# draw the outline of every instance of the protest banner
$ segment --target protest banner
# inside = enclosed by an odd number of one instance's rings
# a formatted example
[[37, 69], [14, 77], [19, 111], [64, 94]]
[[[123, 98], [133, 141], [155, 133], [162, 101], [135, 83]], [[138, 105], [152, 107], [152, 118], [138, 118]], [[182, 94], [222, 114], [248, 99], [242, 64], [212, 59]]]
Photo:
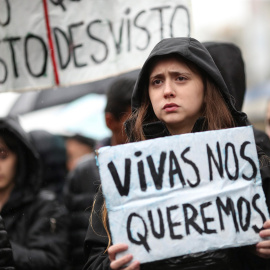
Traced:
[[143, 263], [198, 252], [254, 244], [262, 240], [258, 234], [263, 224], [269, 218], [263, 190], [252, 126], [220, 130], [171, 136], [167, 137], [122, 145], [102, 148], [98, 151], [98, 161], [103, 193], [105, 197], [113, 243], [126, 243], [129, 247], [127, 252], [134, 255], [134, 259]]
[[11, 0], [0, 0], [0, 92], [7, 91], [24, 91], [32, 89], [42, 89], [60, 85], [64, 86], [98, 80], [140, 68], [149, 53], [156, 43], [166, 37], [190, 36], [190, 0], [98, 0]]

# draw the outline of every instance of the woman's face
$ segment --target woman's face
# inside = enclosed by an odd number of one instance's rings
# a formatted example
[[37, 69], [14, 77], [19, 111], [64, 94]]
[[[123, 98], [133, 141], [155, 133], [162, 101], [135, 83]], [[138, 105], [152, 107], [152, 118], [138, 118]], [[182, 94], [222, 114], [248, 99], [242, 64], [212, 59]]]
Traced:
[[159, 120], [163, 121], [172, 135], [187, 133], [191, 131], [198, 117], [202, 115], [204, 99], [204, 85], [201, 76], [193, 71], [182, 61], [174, 57], [170, 57], [165, 59], [161, 59], [155, 63], [150, 73], [149, 84], [149, 96], [154, 112]]
[[14, 186], [14, 178], [16, 171], [17, 155], [9, 150], [2, 138], [0, 136], [0, 192], [3, 191], [8, 190]]

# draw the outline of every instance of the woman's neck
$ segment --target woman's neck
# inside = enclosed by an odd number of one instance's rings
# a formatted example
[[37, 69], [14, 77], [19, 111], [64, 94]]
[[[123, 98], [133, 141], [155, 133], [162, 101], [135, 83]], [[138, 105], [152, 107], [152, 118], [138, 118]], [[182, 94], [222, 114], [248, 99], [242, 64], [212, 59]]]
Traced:
[[172, 128], [171, 129], [168, 125], [167, 128], [169, 131], [171, 135], [177, 135], [189, 133], [192, 131], [192, 127], [188, 126], [190, 127], [180, 127], [176, 129]]
[[189, 122], [182, 125], [175, 126], [171, 126], [166, 124], [167, 128], [169, 131], [171, 135], [177, 135], [184, 134], [188, 133], [195, 132], [203, 131], [205, 123], [205, 118], [203, 117], [199, 117], [193, 122]]

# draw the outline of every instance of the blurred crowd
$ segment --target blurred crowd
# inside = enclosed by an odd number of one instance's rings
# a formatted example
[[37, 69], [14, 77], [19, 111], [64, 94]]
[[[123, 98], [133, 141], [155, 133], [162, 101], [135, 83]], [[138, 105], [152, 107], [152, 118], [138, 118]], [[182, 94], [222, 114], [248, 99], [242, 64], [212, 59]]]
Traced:
[[33, 130], [29, 132], [24, 131], [16, 117], [0, 118], [0, 211], [1, 215], [0, 222], [0, 269], [82, 269], [86, 261], [83, 248], [85, 235], [88, 227], [91, 210], [95, 195], [100, 183], [99, 173], [95, 160], [95, 150], [103, 146], [120, 144], [125, 143], [126, 138], [123, 125], [131, 110], [131, 95], [135, 81], [129, 78], [117, 78], [107, 91], [107, 102], [105, 110], [105, 120], [108, 127], [112, 132], [111, 136], [98, 141], [80, 134], [74, 134], [70, 136], [63, 136], [51, 133], [45, 130]]

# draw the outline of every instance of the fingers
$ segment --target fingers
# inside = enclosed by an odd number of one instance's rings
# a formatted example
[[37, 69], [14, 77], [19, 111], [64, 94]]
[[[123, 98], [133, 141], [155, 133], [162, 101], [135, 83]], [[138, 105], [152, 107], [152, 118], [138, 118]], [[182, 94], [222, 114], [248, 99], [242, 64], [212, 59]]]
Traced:
[[110, 265], [111, 269], [116, 270], [120, 269], [127, 270], [140, 270], [140, 263], [137, 261], [132, 262], [130, 265], [125, 268], [120, 268], [124, 265], [131, 261], [133, 257], [131, 254], [129, 254], [122, 257], [123, 258], [113, 261]]
[[270, 240], [265, 240], [267, 241], [262, 241], [258, 243], [257, 243], [256, 247], [259, 248], [269, 248], [270, 251]]
[[140, 270], [140, 263], [138, 261], [134, 261], [133, 263], [123, 270]]
[[[270, 258], [270, 240], [267, 239], [267, 240], [262, 241], [256, 244], [256, 251], [257, 255], [263, 258]], [[263, 225], [263, 227], [264, 229], [260, 231], [259, 235], [263, 238], [267, 238], [270, 237], [270, 220], [267, 220]]]
[[259, 235], [263, 238], [270, 237], [270, 220], [267, 220], [263, 225], [263, 227], [264, 229], [260, 231]]
[[117, 253], [122, 252], [128, 249], [128, 246], [125, 244], [119, 243], [121, 244], [116, 244], [111, 246], [108, 250], [109, 258], [111, 262], [115, 260], [115, 257]]
[[259, 235], [261, 235], [259, 236], [263, 238], [270, 237], [270, 229], [265, 229], [261, 231], [260, 231]]
[[118, 259], [116, 259], [116, 254], [120, 252], [126, 251], [128, 248], [129, 247], [125, 244], [114, 244], [116, 245], [112, 245], [108, 250], [109, 258], [111, 262], [110, 267], [114, 270], [122, 269], [125, 270], [140, 270], [140, 263], [137, 261], [132, 262], [130, 265], [124, 268], [122, 267], [125, 265], [130, 262], [133, 258], [134, 257], [130, 254], [125, 255], [122, 257]]
[[[111, 269], [121, 269], [119, 268], [125, 265], [133, 259], [133, 256], [130, 254], [128, 254], [116, 260], [113, 261], [112, 260], [110, 265]], [[131, 265], [128, 267], [123, 269], [132, 269], [134, 268], [129, 268]]]
[[125, 268], [118, 268], [120, 267], [116, 268], [112, 268], [114, 267], [116, 266], [114, 266], [112, 267], [112, 264], [110, 265], [111, 269], [116, 270], [120, 269], [123, 270], [140, 270], [140, 263], [138, 261], [134, 261], [134, 262]]
[[258, 248], [256, 245], [256, 252], [259, 257], [267, 259], [270, 258], [270, 249], [268, 248]]
[[269, 219], [263, 224], [263, 228], [267, 229], [270, 228], [270, 219]]

